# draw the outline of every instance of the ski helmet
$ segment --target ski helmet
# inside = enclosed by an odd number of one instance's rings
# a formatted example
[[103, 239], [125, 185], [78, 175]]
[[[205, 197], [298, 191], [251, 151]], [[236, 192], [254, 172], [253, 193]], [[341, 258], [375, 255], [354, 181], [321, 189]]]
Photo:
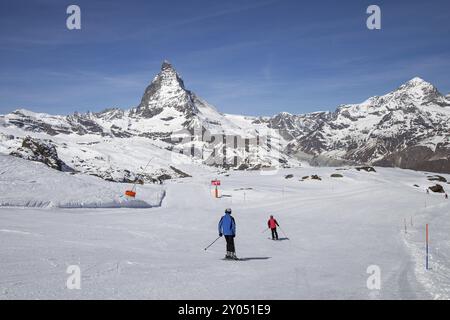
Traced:
[[226, 210], [225, 208], [225, 213], [230, 214], [231, 214], [232, 211], [231, 208], [227, 208]]

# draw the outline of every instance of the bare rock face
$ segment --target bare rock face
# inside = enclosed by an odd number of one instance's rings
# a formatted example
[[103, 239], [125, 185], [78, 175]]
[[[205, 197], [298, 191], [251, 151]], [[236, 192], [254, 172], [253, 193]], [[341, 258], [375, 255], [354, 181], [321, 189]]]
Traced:
[[268, 119], [260, 118], [258, 123], [267, 123], [268, 127], [279, 130], [280, 134], [288, 141], [289, 141], [298, 137], [303, 136], [310, 134], [316, 130], [320, 129], [321, 124], [329, 120], [332, 114], [331, 112], [316, 112], [303, 115], [293, 115], [287, 112], [283, 112], [273, 117]]
[[41, 162], [54, 169], [61, 171], [71, 171], [69, 167], [59, 158], [55, 146], [49, 141], [45, 141], [32, 138], [28, 136], [23, 141], [21, 147], [14, 151], [10, 153], [10, 155], [33, 161]]
[[184, 82], [173, 67], [168, 61], [164, 61], [161, 67], [160, 73], [155, 77], [151, 83], [146, 89], [139, 105], [134, 112], [135, 117], [151, 118], [161, 113], [166, 108], [171, 108], [189, 117], [197, 113], [197, 109], [194, 102], [194, 98], [191, 92], [185, 89]]
[[445, 173], [450, 173], [450, 149], [438, 145], [434, 151], [428, 147], [422, 146], [412, 146], [398, 152], [395, 152], [385, 157], [381, 160], [374, 162], [374, 165], [389, 167], [398, 167], [406, 169], [411, 169], [425, 171]]

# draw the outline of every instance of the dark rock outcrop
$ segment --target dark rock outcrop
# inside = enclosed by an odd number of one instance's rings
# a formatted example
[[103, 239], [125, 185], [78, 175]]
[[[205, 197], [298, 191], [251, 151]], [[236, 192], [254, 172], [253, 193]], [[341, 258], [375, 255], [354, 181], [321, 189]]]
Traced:
[[438, 184], [435, 185], [428, 188], [430, 189], [430, 190], [436, 193], [445, 193], [445, 191], [442, 185]]
[[10, 155], [33, 161], [41, 162], [45, 164], [51, 168], [61, 171], [72, 171], [58, 156], [57, 151], [55, 147], [50, 141], [36, 139], [28, 136], [23, 139], [22, 146], [16, 150], [10, 153]]
[[376, 172], [375, 168], [374, 168], [370, 166], [363, 166], [362, 167], [358, 167], [354, 168], [358, 171], [374, 172]]
[[332, 176], [330, 177], [335, 178], [343, 178], [343, 176], [344, 175], [335, 173], [330, 175]]
[[435, 175], [433, 176], [429, 176], [426, 178], [430, 181], [437, 181], [446, 183], [447, 181], [448, 180], [444, 177], [439, 175]]

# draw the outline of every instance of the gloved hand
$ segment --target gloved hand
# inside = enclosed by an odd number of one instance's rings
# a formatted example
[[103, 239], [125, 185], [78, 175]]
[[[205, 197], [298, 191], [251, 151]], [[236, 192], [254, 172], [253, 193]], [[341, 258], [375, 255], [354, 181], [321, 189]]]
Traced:
[[224, 235], [221, 233], [219, 233], [219, 237], [222, 237]]

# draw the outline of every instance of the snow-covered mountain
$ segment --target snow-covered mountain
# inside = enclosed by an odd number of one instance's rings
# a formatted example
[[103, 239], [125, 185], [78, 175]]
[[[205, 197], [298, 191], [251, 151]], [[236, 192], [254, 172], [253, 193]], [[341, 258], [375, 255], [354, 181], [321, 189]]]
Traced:
[[[272, 117], [253, 117], [224, 114], [186, 88], [181, 77], [169, 62], [164, 61], [160, 71], [146, 89], [138, 106], [127, 110], [112, 108], [96, 113], [76, 113], [66, 116], [43, 114], [20, 109], [0, 117], [0, 152], [38, 161], [44, 157], [35, 150], [44, 150], [53, 156], [51, 163], [62, 163], [73, 170], [100, 176], [105, 179], [117, 181], [134, 181], [149, 159], [152, 165], [144, 179], [152, 181], [187, 176], [194, 166], [249, 169], [298, 166], [305, 160], [315, 165], [370, 164], [450, 173], [450, 98], [442, 94], [431, 84], [419, 78], [414, 78], [387, 95], [373, 97], [360, 104], [341, 105], [333, 112], [317, 112], [300, 115], [294, 115], [284, 112]], [[26, 149], [31, 145], [36, 147], [34, 151]]]
[[105, 179], [125, 182], [134, 181], [148, 160], [152, 159], [149, 174], [142, 177], [146, 180], [157, 180], [186, 176], [190, 174], [179, 167], [189, 163], [187, 170], [192, 169], [192, 165], [207, 165], [224, 168], [252, 169], [271, 168], [277, 166], [299, 166], [299, 161], [283, 152], [287, 142], [264, 123], [254, 123], [256, 118], [221, 114], [211, 105], [184, 87], [183, 80], [169, 62], [164, 61], [161, 70], [146, 89], [138, 106], [127, 110], [112, 108], [96, 113], [76, 113], [66, 116], [37, 113], [21, 109], [0, 117], [0, 152], [14, 155], [32, 160], [43, 159], [44, 155], [28, 149], [28, 145], [40, 146], [38, 150], [55, 149], [60, 159], [52, 159], [53, 162], [60, 161], [75, 171], [97, 175]]
[[[383, 166], [394, 166], [413, 169], [443, 172], [450, 172], [450, 100], [444, 96], [431, 84], [421, 79], [416, 77], [386, 95], [372, 97], [360, 104], [340, 105], [334, 113], [327, 113], [322, 121], [314, 123], [315, 127], [309, 132], [299, 134], [289, 145], [289, 152], [296, 153], [301, 157], [311, 159], [317, 163], [336, 163], [336, 161], [352, 163], [367, 163]], [[315, 114], [303, 116], [309, 119], [317, 119]]]

